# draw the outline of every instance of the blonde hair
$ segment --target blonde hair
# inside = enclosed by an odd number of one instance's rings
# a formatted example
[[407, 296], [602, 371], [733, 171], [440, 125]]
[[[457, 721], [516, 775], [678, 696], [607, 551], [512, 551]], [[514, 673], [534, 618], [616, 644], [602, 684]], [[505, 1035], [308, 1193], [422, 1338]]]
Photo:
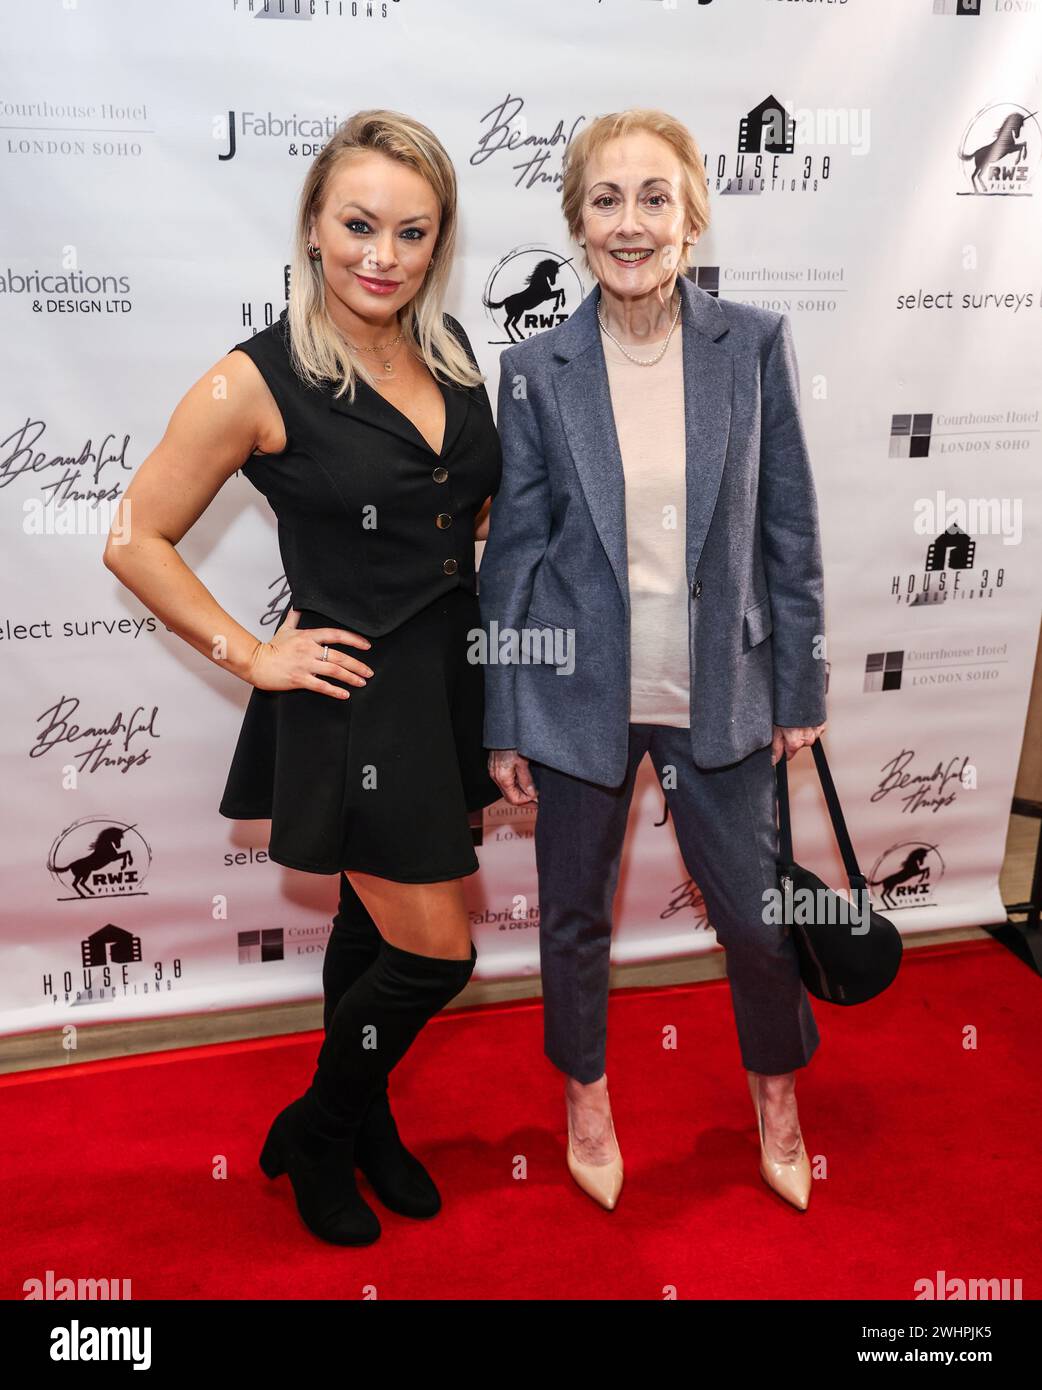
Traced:
[[[631, 108], [624, 111], [602, 115], [581, 130], [565, 151], [563, 167], [562, 207], [570, 235], [577, 243], [582, 232], [585, 176], [588, 163], [610, 140], [635, 132], [645, 132], [659, 136], [669, 144], [678, 158], [681, 170], [681, 192], [686, 216], [699, 236], [708, 227], [710, 219], [709, 195], [703, 155], [697, 142], [687, 127], [674, 117], [659, 109]], [[684, 242], [678, 271], [682, 274], [690, 267], [695, 244]], [[583, 259], [588, 272], [591, 264], [583, 247]]]
[[357, 112], [342, 123], [309, 168], [300, 196], [292, 246], [288, 316], [293, 364], [299, 376], [310, 385], [338, 382], [335, 395], [354, 401], [356, 377], [361, 376], [371, 387], [375, 381], [361, 355], [356, 361], [347, 342], [330, 317], [325, 307], [325, 283], [321, 261], [312, 259], [307, 252], [310, 222], [323, 206], [331, 179], [343, 161], [373, 150], [418, 172], [430, 185], [438, 202], [440, 222], [436, 245], [422, 287], [401, 312], [401, 326], [406, 345], [418, 350], [431, 372], [459, 385], [474, 386], [485, 380], [462, 345], [443, 322], [442, 302], [453, 259], [457, 220], [457, 187], [454, 169], [444, 148], [428, 128], [404, 114], [389, 110], [371, 109]]

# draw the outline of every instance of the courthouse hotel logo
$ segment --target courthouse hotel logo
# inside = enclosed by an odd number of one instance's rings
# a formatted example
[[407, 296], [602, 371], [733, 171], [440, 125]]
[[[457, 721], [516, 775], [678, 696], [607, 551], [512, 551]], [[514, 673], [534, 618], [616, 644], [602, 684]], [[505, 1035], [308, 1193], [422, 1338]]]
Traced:
[[331, 930], [329, 922], [324, 924], [292, 926], [288, 928], [268, 927], [241, 930], [235, 934], [238, 965], [268, 964], [298, 958], [313, 958], [324, 956]]
[[284, 929], [275, 927], [239, 931], [236, 936], [238, 964], [266, 963], [284, 960]]
[[68, 102], [0, 100], [0, 122], [5, 128], [3, 151], [10, 157], [93, 159], [135, 159], [141, 157], [156, 134], [147, 104], [99, 101]]
[[1042, 0], [933, 0], [933, 13], [937, 15], [978, 18], [984, 13], [1001, 15], [1035, 13], [1042, 13]]
[[503, 346], [520, 342], [564, 322], [585, 298], [583, 284], [571, 259], [543, 244], [513, 248], [495, 266], [487, 278], [482, 297], [489, 327], [488, 344]]
[[915, 689], [962, 686], [969, 689], [980, 688], [992, 689], [1004, 676], [1009, 659], [1009, 642], [995, 643], [977, 642], [960, 645], [948, 644], [915, 646], [868, 653], [865, 658], [863, 690], [866, 694]]
[[511, 804], [501, 800], [482, 810], [483, 839], [487, 843], [524, 842], [532, 843], [536, 803]]
[[88, 817], [65, 828], [51, 847], [47, 859], [47, 868], [62, 890], [58, 900], [82, 898], [138, 896], [145, 893], [144, 882], [151, 865], [151, 849], [137, 825], [103, 817]]
[[771, 267], [762, 263], [749, 267], [695, 266], [686, 271], [686, 277], [711, 296], [719, 298], [721, 291], [729, 298], [742, 298], [763, 308], [789, 313], [805, 310], [832, 313], [840, 307], [837, 294], [845, 291], [845, 271], [844, 267], [803, 265]]
[[984, 107], [971, 118], [962, 134], [957, 153], [962, 166], [963, 184], [958, 190], [959, 196], [1030, 196], [1037, 166], [1042, 138], [1038, 118], [1038, 103], [1031, 107], [1009, 102], [998, 102]]
[[1022, 453], [1032, 447], [1028, 436], [1039, 432], [1040, 409], [1011, 409], [996, 412], [960, 411], [956, 413], [892, 414], [888, 452], [891, 458], [924, 458], [930, 456], [962, 454]]

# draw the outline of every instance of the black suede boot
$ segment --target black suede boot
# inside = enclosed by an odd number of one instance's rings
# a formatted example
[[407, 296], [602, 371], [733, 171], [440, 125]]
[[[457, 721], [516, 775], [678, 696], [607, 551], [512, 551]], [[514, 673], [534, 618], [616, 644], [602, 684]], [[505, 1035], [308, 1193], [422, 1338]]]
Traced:
[[354, 1136], [348, 1133], [328, 1135], [315, 1128], [320, 1121], [305, 1096], [293, 1101], [278, 1114], [273, 1122], [259, 1159], [262, 1170], [271, 1180], [285, 1172], [289, 1176], [301, 1219], [313, 1234], [331, 1243], [351, 1246], [370, 1245], [380, 1236], [381, 1228], [378, 1218], [358, 1191], [355, 1181], [353, 1159]]
[[[370, 1104], [359, 1128], [354, 1155], [355, 1165], [363, 1172], [382, 1203], [395, 1213], [422, 1219], [435, 1215], [441, 1208], [440, 1194], [428, 1171], [403, 1143], [392, 1115], [386, 1082]], [[382, 940], [379, 930], [346, 874], [341, 873], [338, 911], [335, 915], [323, 962], [324, 1028], [328, 1035], [336, 1006], [343, 994], [376, 959]]]
[[[440, 1199], [422, 1165], [405, 1150], [385, 1102], [381, 1103], [389, 1072], [395, 1067], [427, 1022], [465, 986], [473, 970], [477, 954], [472, 945], [468, 959], [451, 959], [418, 955], [382, 941], [375, 963], [343, 994], [334, 1011], [318, 1060], [312, 1084], [300, 1102], [314, 1129], [353, 1141], [355, 1159], [385, 1204], [408, 1215], [431, 1216], [440, 1208]], [[367, 1126], [364, 1140], [360, 1134], [364, 1117]]]
[[441, 1207], [441, 1198], [437, 1187], [424, 1165], [403, 1145], [390, 1107], [386, 1085], [371, 1102], [357, 1138], [353, 1161], [368, 1180], [380, 1201], [392, 1212], [419, 1219], [428, 1218], [437, 1214]]
[[364, 904], [345, 874], [341, 872], [338, 910], [334, 917], [323, 960], [322, 978], [324, 997], [323, 1029], [328, 1033], [336, 1006], [343, 994], [375, 961], [382, 939], [380, 932]]

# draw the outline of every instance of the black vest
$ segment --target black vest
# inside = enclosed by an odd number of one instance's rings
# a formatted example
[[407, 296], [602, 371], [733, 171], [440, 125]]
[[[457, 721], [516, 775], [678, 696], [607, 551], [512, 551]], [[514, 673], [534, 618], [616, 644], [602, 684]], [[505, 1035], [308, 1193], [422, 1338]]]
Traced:
[[[410, 420], [361, 379], [357, 379], [355, 401], [333, 399], [333, 386], [308, 387], [292, 368], [286, 310], [274, 324], [235, 345], [253, 359], [280, 409], [287, 436], [286, 449], [278, 454], [253, 453], [241, 470], [267, 499], [277, 518], [279, 545], [293, 608], [314, 610], [371, 638], [388, 633], [440, 595], [460, 585], [477, 594], [473, 535], [477, 510], [500, 486], [502, 455], [485, 385], [468, 388], [438, 380], [447, 407], [443, 450], [437, 455]], [[477, 365], [463, 328], [447, 314], [444, 321]]]

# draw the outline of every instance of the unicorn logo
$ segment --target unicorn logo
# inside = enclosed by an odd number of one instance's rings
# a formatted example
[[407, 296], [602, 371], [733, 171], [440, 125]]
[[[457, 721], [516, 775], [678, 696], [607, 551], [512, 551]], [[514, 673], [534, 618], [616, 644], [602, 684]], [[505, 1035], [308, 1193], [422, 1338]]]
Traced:
[[[151, 862], [151, 851], [134, 824], [89, 818], [65, 829], [52, 847], [47, 860], [47, 869], [79, 898], [138, 895], [143, 892], [142, 884]], [[71, 855], [66, 862], [59, 864], [58, 859]]]
[[[1038, 111], [1027, 112], [1021, 108], [1007, 103], [987, 108], [974, 117], [963, 137], [958, 154], [960, 160], [973, 165], [972, 171], [968, 171], [973, 195], [1029, 195], [1029, 186], [1034, 170], [1034, 150], [1030, 149], [1024, 128], [1028, 121], [1034, 121]], [[1030, 128], [1033, 146], [1038, 122]]]
[[932, 898], [932, 890], [944, 875], [945, 866], [936, 845], [924, 842], [908, 842], [891, 847], [885, 852], [873, 867], [866, 881], [874, 891], [873, 896], [887, 909], [930, 905]]
[[[563, 311], [568, 301], [568, 293], [564, 284], [559, 283], [563, 271], [568, 267], [568, 287], [572, 289], [575, 303], [581, 302], [584, 293], [581, 282], [571, 265], [572, 258], [563, 258], [535, 248], [513, 252], [497, 266], [490, 277], [482, 298], [483, 307], [494, 315], [496, 324], [505, 335], [505, 342], [517, 343], [536, 333], [556, 326], [568, 317]], [[519, 270], [524, 272], [523, 287], [497, 300], [491, 297], [499, 283], [516, 284]]]

